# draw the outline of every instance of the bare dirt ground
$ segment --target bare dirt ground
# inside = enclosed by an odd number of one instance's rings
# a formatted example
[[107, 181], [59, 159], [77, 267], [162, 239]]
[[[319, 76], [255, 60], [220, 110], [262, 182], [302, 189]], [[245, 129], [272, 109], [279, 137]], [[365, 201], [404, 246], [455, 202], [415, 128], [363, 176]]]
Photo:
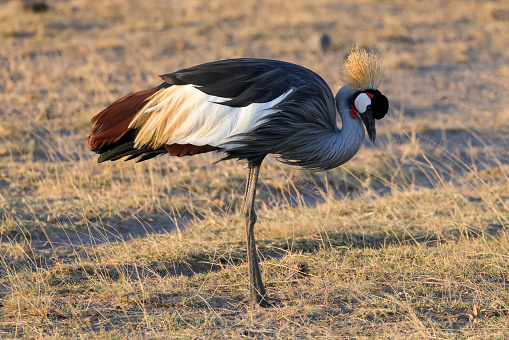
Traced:
[[[0, 336], [7, 338], [335, 338], [339, 337], [502, 338], [509, 336], [508, 252], [509, 198], [509, 4], [503, 1], [271, 1], [48, 0], [49, 11], [40, 13], [24, 10], [18, 0], [0, 0]], [[390, 114], [377, 125], [377, 144], [366, 143], [357, 156], [343, 167], [323, 173], [310, 173], [282, 165], [270, 157], [263, 163], [259, 195], [257, 234], [262, 258], [262, 271], [270, 294], [284, 301], [281, 307], [253, 309], [242, 302], [247, 292], [245, 253], [238, 204], [242, 197], [246, 164], [230, 161], [213, 164], [221, 155], [209, 154], [180, 159], [167, 156], [138, 164], [127, 162], [97, 164], [86, 143], [91, 117], [121, 95], [160, 84], [159, 75], [207, 61], [237, 57], [275, 58], [301, 64], [321, 74], [335, 93], [341, 85], [337, 76], [343, 61], [353, 43], [370, 48], [382, 55], [385, 75], [380, 89], [390, 100]], [[317, 41], [324, 33], [330, 37], [331, 44], [324, 52]], [[473, 316], [474, 305], [480, 305], [480, 316]]]

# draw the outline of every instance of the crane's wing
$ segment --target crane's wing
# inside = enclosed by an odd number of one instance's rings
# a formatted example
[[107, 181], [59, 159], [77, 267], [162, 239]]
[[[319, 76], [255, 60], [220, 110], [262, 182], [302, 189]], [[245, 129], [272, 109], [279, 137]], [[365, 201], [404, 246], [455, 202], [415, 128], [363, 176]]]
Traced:
[[[133, 102], [128, 105], [133, 109], [120, 118], [115, 106], [120, 108], [120, 104], [113, 104], [95, 117], [96, 125], [94, 129], [104, 134], [113, 131], [114, 117], [123, 124], [120, 129], [117, 125], [114, 135], [118, 137], [100, 141], [92, 135], [88, 140], [93, 149], [100, 149], [99, 152], [108, 152], [101, 159], [117, 159], [127, 154], [132, 158], [139, 155], [154, 156], [166, 151], [179, 156], [220, 149], [229, 152], [229, 157], [248, 158], [234, 151], [246, 146], [235, 142], [255, 137], [252, 133], [269, 117], [278, 112], [289, 108], [305, 101], [309, 109], [311, 98], [334, 106], [333, 96], [325, 81], [314, 72], [297, 65], [280, 61], [260, 59], [232, 59], [203, 64], [161, 76], [165, 82], [157, 88], [153, 88], [149, 96], [137, 96], [143, 100], [136, 102], [136, 94], [129, 96]], [[324, 110], [322, 105], [317, 115], [332, 116], [335, 125], [335, 111], [329, 107]], [[257, 155], [261, 158], [272, 150], [259, 149]], [[307, 118], [316, 121], [316, 116]], [[93, 148], [98, 144], [101, 148]], [[130, 122], [126, 128], [126, 121]], [[114, 144], [114, 148], [107, 147]]]
[[167, 83], [173, 85], [192, 85], [208, 95], [225, 98], [221, 104], [233, 107], [244, 107], [254, 103], [263, 103], [270, 102], [287, 92], [292, 88], [298, 87], [310, 82], [316, 82], [320, 77], [310, 70], [295, 64], [274, 60], [242, 58], [212, 62], [196, 66], [160, 76]]

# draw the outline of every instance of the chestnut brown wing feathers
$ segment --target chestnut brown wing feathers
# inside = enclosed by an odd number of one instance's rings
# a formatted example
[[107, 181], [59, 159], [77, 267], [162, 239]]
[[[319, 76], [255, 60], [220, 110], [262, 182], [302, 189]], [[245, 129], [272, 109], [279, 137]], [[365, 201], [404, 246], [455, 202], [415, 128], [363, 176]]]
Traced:
[[95, 125], [88, 139], [88, 143], [92, 150], [97, 150], [114, 143], [121, 139], [126, 133], [130, 131], [129, 124], [137, 113], [143, 108], [146, 100], [162, 87], [155, 87], [149, 89], [134, 93], [129, 94], [119, 99], [92, 118], [91, 123]]

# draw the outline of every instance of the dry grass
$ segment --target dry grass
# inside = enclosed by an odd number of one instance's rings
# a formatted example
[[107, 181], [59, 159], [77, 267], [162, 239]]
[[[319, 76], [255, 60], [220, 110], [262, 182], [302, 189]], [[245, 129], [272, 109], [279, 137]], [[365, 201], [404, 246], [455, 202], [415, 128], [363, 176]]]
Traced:
[[[216, 1], [48, 1], [50, 11], [40, 14], [23, 12], [18, 1], [0, 0], [0, 249], [0, 337], [9, 338], [333, 338], [337, 337], [508, 338], [509, 224], [509, 115], [508, 82], [509, 6], [499, 1], [319, 1]], [[352, 161], [340, 169], [314, 174], [283, 166], [270, 157], [263, 163], [257, 211], [259, 216], [256, 230], [268, 292], [284, 302], [279, 308], [255, 309], [242, 303], [247, 291], [244, 237], [237, 206], [243, 191], [245, 165], [234, 162], [213, 163], [220, 158], [214, 153], [181, 159], [165, 157], [139, 164], [118, 162], [98, 165], [86, 145], [90, 118], [107, 104], [128, 92], [159, 84], [158, 74], [215, 59], [246, 56], [283, 59], [304, 65], [322, 74], [334, 90], [338, 90], [341, 62], [354, 42], [381, 53], [385, 72], [381, 90], [391, 100], [391, 112], [377, 127], [377, 146], [366, 145]], [[318, 32], [330, 34], [332, 45], [324, 54], [309, 43]], [[478, 318], [471, 317], [475, 303], [482, 309]]]

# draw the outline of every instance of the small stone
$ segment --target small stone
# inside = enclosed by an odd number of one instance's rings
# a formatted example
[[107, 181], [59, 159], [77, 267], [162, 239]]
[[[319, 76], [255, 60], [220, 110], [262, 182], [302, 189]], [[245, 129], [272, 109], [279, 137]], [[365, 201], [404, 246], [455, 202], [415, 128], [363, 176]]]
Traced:
[[26, 11], [31, 11], [35, 13], [41, 13], [45, 12], [49, 10], [49, 6], [47, 5], [46, 1], [42, 0], [21, 0], [22, 6], [22, 8]]
[[308, 43], [311, 49], [315, 51], [320, 52], [326, 53], [329, 49], [331, 45], [331, 39], [329, 35], [325, 33], [321, 32], [313, 35], [309, 38]]
[[491, 14], [492, 18], [496, 21], [500, 21], [505, 22], [509, 21], [509, 9], [496, 9], [491, 12]]

